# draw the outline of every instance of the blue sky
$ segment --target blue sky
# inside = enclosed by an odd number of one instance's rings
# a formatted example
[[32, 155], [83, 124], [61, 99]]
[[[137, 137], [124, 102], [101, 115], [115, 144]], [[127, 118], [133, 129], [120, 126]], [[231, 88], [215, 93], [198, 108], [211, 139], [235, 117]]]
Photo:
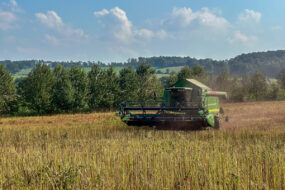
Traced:
[[115, 61], [125, 61], [129, 58], [134, 58], [142, 56], [189, 56], [199, 58], [228, 59], [242, 53], [272, 50], [285, 49], [285, 20], [285, 0], [243, 0], [237, 1], [231, 0], [146, 0], [142, 1], [134, 0], [108, 0], [104, 1], [94, 0], [51, 0], [47, 1], [21, 0], [0, 0], [0, 60], [10, 59], [15, 60], [30, 59], [100, 61], [108, 62]]

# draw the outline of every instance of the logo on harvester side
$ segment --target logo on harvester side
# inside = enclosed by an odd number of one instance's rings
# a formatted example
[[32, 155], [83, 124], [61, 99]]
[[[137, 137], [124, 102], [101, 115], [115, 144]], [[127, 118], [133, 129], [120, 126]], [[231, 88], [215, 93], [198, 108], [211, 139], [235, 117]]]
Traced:
[[210, 109], [209, 112], [219, 112], [221, 110], [219, 109]]

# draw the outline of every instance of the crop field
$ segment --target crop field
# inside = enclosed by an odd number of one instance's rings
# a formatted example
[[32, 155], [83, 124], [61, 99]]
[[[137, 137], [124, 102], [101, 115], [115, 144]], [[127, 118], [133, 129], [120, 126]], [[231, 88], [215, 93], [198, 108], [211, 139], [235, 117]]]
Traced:
[[[31, 73], [32, 69], [22, 69], [22, 70], [14, 74], [13, 77], [15, 79], [27, 77], [30, 71]], [[170, 72], [179, 72], [183, 66], [178, 66], [176, 67], [170, 67], [160, 68], [156, 68], [155, 67], [156, 71], [162, 71], [160, 72], [164, 73], [168, 70]], [[117, 74], [125, 67], [119, 66], [115, 66], [114, 69]], [[87, 73], [91, 71], [91, 67], [82, 67], [83, 70]], [[169, 76], [169, 74], [157, 74], [155, 75], [159, 78], [167, 76]], [[110, 67], [100, 67], [104, 70], [108, 69]]]
[[20, 78], [27, 77], [29, 73], [32, 69], [23, 69], [12, 76], [14, 77], [12, 78], [16, 79]]
[[[32, 69], [22, 69], [22, 70], [14, 74], [13, 77], [15, 79], [27, 77], [30, 71], [31, 73]], [[124, 67], [116, 66], [118, 67], [114, 67], [114, 71], [118, 74]], [[91, 71], [91, 67], [82, 67], [83, 70], [87, 73]], [[110, 67], [100, 67], [104, 70], [108, 69]]]
[[185, 131], [157, 130], [146, 127], [128, 127], [111, 113], [69, 114], [65, 114], [50, 116], [26, 117], [12, 117], [0, 118], [0, 189], [274, 189], [279, 190], [285, 188], [285, 102], [277, 102], [239, 103], [223, 105], [225, 114], [229, 116], [229, 122], [225, 123], [221, 130]]
[[176, 73], [180, 71], [184, 66], [177, 66], [175, 67], [168, 67], [160, 68], [156, 68], [156, 70], [164, 73], [167, 72], [168, 69], [169, 73], [172, 72], [176, 72]]

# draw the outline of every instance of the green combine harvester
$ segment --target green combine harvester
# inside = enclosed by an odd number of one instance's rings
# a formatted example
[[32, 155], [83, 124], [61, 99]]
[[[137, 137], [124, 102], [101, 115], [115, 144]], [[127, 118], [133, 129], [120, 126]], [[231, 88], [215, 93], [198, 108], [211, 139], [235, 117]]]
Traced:
[[215, 91], [195, 79], [187, 79], [185, 80], [180, 80], [171, 87], [164, 90], [162, 101], [142, 102], [124, 102], [120, 105], [120, 109], [117, 115], [121, 117], [121, 119], [129, 125], [144, 125], [160, 127], [162, 126], [173, 129], [182, 127], [185, 128], [210, 128], [219, 129], [221, 126], [221, 119], [223, 114], [223, 110], [220, 106], [219, 102], [219, 98], [227, 98], [227, 93], [225, 92]]

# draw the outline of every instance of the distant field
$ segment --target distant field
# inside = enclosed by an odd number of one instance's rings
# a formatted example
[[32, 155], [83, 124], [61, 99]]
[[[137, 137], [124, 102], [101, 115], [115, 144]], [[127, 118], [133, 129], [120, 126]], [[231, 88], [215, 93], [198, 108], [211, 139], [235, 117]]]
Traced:
[[[114, 71], [117, 73], [118, 73], [125, 67], [114, 67]], [[88, 73], [89, 72], [91, 71], [91, 67], [84, 67], [83, 70]], [[100, 67], [104, 70], [105, 70], [109, 68], [110, 67]]]
[[229, 121], [218, 131], [166, 131], [147, 128], [128, 127], [111, 113], [69, 114], [35, 117], [16, 117], [0, 118], [0, 189], [137, 189], [285, 189], [285, 102], [277, 102], [240, 103], [223, 105], [225, 112], [229, 117]]
[[[24, 69], [19, 72], [13, 75], [14, 79], [22, 78], [27, 76], [32, 69]], [[167, 67], [165, 68], [154, 68], [158, 71], [162, 71], [160, 72], [165, 73], [167, 70], [168, 68], [169, 72], [175, 71], [173, 72], [179, 72], [182, 67]], [[125, 67], [114, 67], [115, 72], [118, 73]], [[90, 72], [91, 68], [89, 67], [83, 67], [83, 69], [86, 73]], [[157, 74], [158, 78], [160, 78], [164, 76], [168, 76], [168, 74]], [[104, 69], [108, 69], [108, 67], [101, 67]]]
[[159, 71], [163, 74], [156, 74], [156, 75], [158, 78], [165, 77], [169, 76], [169, 74], [166, 74], [168, 70], [168, 73], [174, 72], [177, 73], [184, 67], [182, 66], [178, 66], [176, 67], [171, 67], [159, 68], [155, 68], [157, 72]]
[[23, 78], [21, 77], [26, 77], [32, 69], [22, 69], [21, 71], [16, 73], [17, 74], [12, 75], [14, 76], [14, 79]]
[[[167, 70], [170, 72], [179, 72], [183, 66], [179, 66], [177, 67], [173, 67], [157, 68], [153, 68], [157, 70], [155, 71], [161, 71], [163, 73], [167, 72]], [[115, 72], [118, 73], [125, 67], [114, 67]], [[88, 67], [84, 68], [83, 67], [84, 71], [88, 72], [92, 69], [90, 67], [86, 68]], [[108, 67], [101, 67], [104, 69], [108, 69]]]
[[[33, 69], [24, 69], [19, 72], [13, 75], [14, 77], [14, 79], [20, 78], [28, 76], [29, 72]], [[121, 72], [119, 71], [121, 70], [125, 67], [114, 67], [115, 72], [117, 73]], [[87, 73], [91, 71], [91, 68], [89, 67], [83, 67], [82, 69]], [[109, 67], [102, 67], [102, 69], [106, 69]]]
[[167, 72], [168, 69], [169, 73], [172, 72], [176, 72], [176, 73], [180, 71], [184, 66], [178, 66], [176, 67], [170, 67], [160, 68], [156, 68], [157, 71], [160, 71], [164, 73]]

